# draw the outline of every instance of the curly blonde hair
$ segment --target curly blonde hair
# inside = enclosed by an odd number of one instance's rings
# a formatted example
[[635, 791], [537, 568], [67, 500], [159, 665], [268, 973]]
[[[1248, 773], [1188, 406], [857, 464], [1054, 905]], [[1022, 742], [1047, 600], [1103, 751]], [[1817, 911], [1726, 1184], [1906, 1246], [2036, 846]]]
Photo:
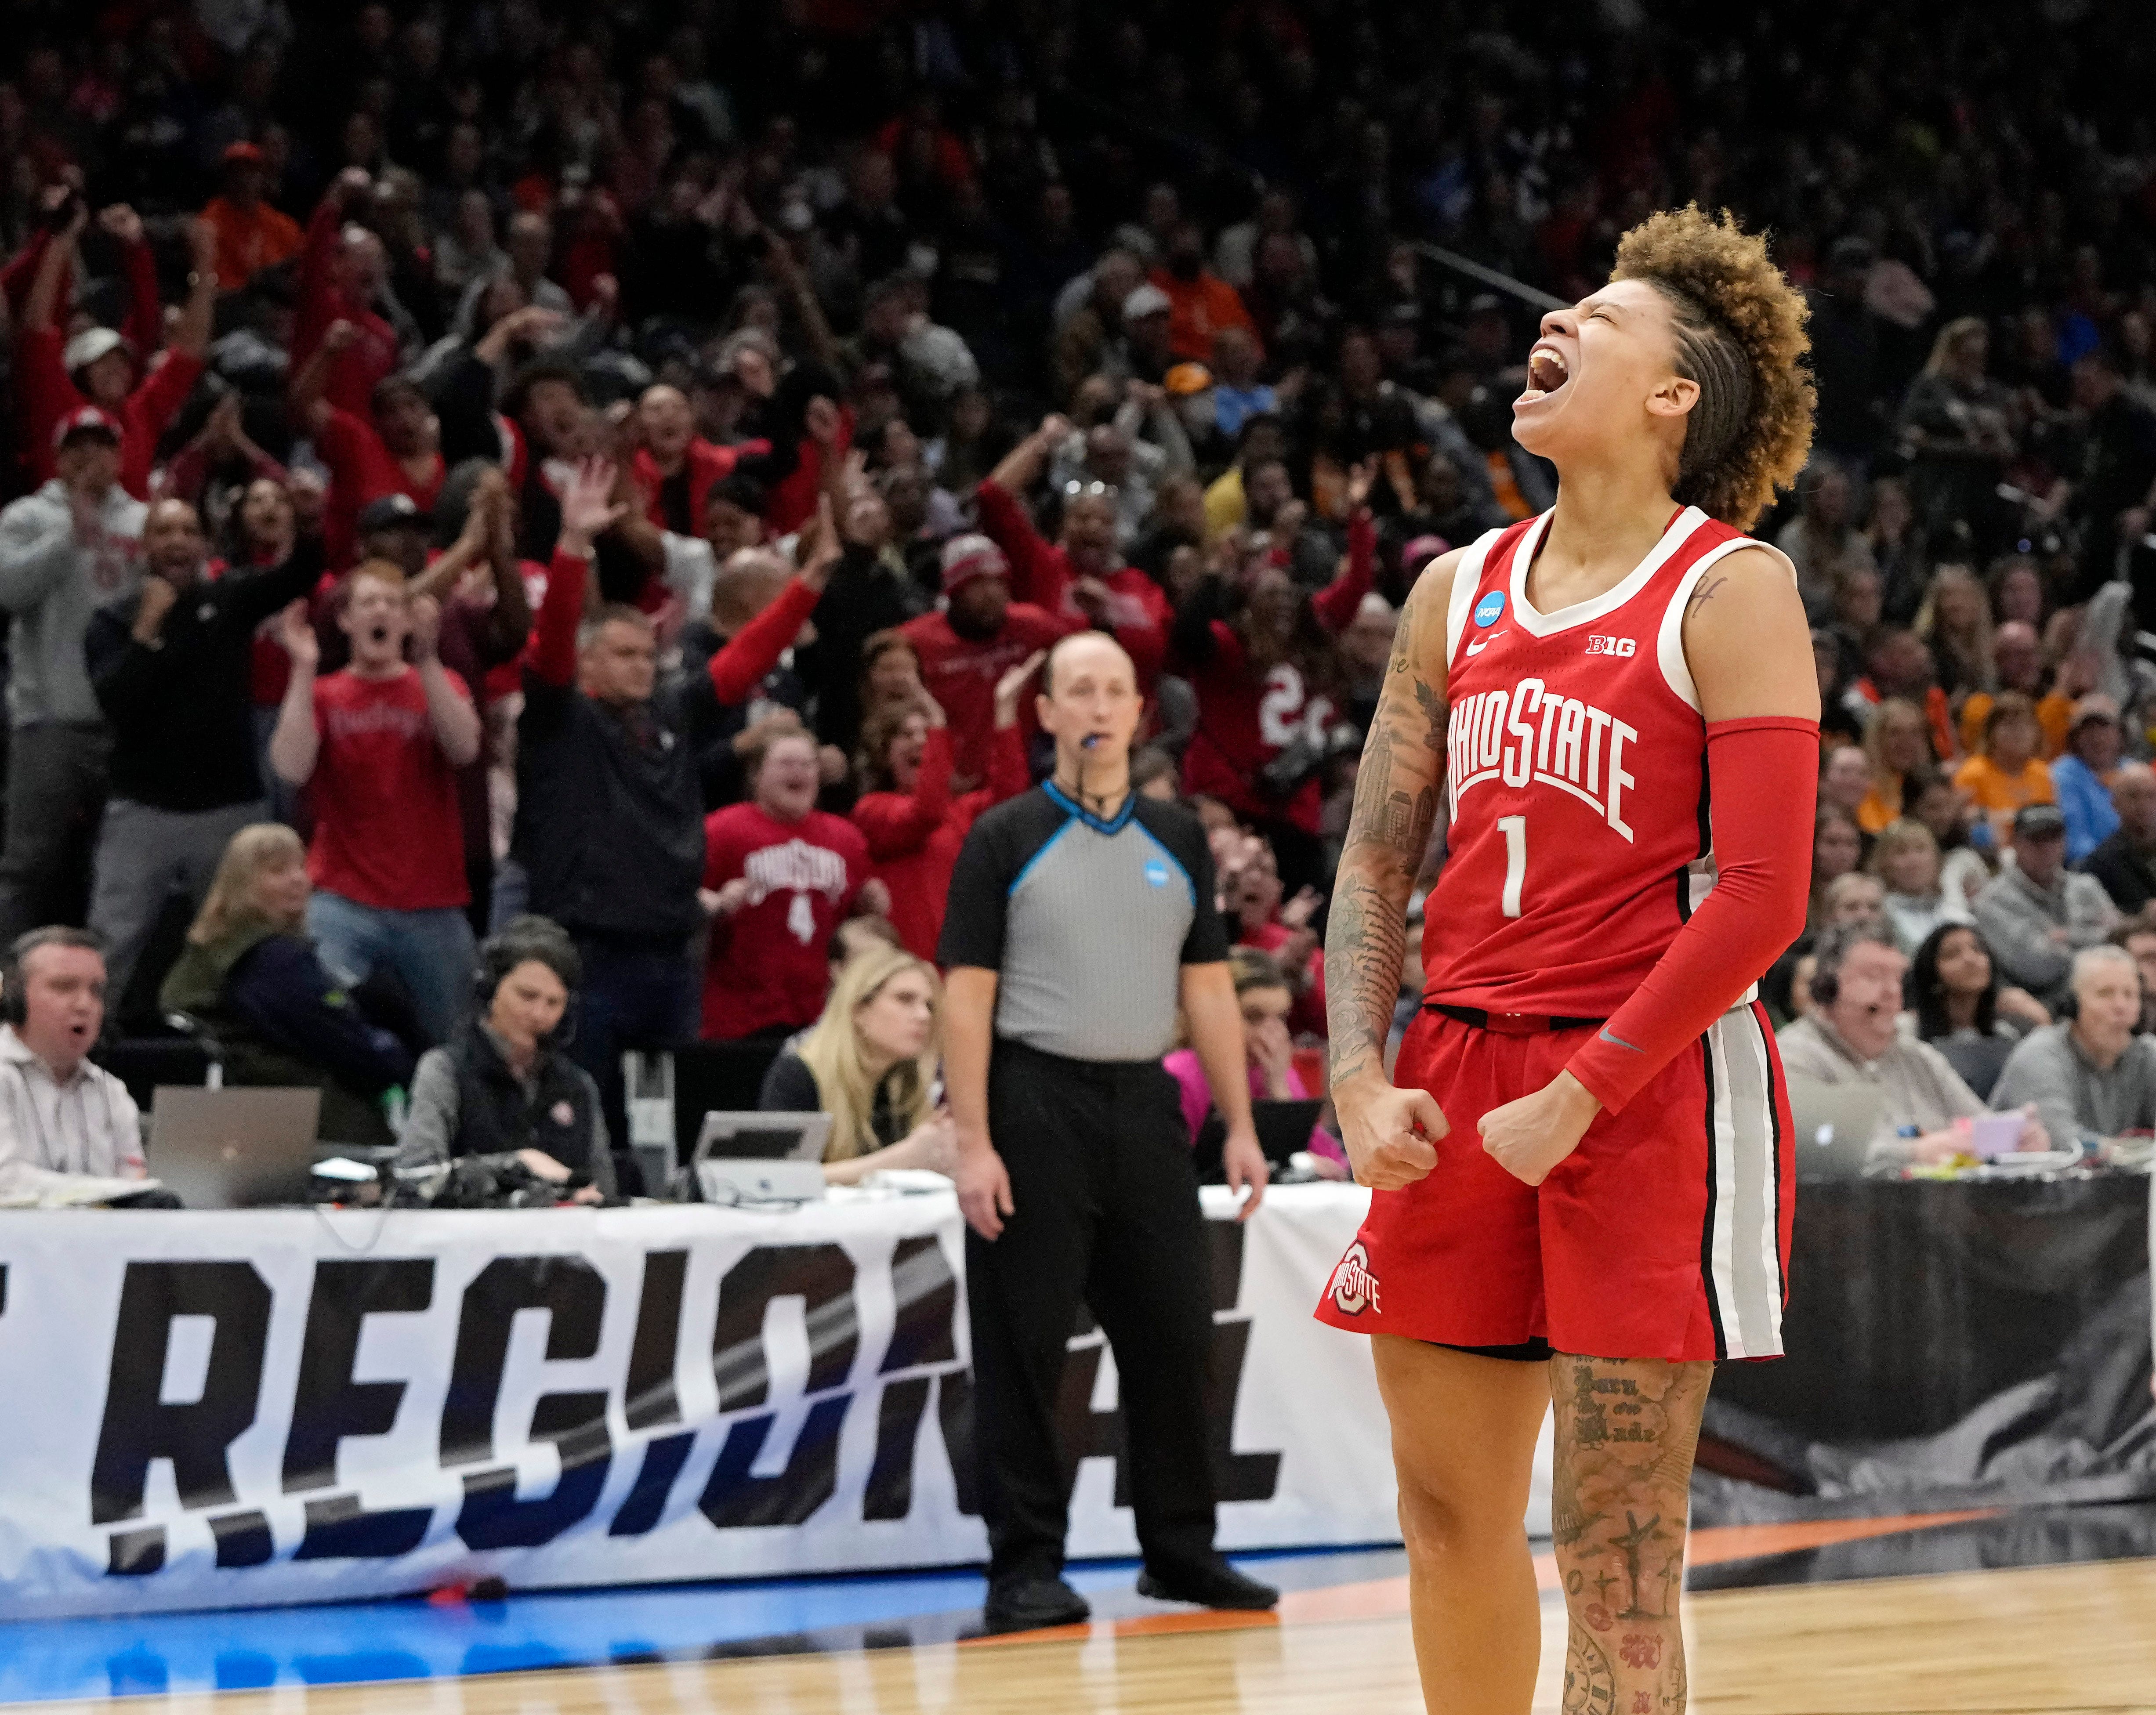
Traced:
[[1780, 489], [1789, 487], [1808, 460], [1816, 394], [1808, 367], [1807, 305], [1770, 259], [1763, 235], [1744, 234], [1727, 209], [1717, 219], [1690, 203], [1684, 209], [1658, 212], [1626, 234], [1619, 244], [1610, 280], [1640, 280], [1657, 288], [1671, 307], [1676, 328], [1677, 372], [1702, 388], [1689, 419], [1673, 496], [1739, 530], [1748, 529]]

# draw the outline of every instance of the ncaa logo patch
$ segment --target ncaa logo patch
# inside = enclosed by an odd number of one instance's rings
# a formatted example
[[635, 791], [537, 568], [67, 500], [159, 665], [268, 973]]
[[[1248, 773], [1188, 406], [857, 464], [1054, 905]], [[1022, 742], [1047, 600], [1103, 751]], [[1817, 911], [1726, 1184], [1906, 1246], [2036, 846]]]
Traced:
[[1477, 627], [1485, 629], [1496, 623], [1502, 617], [1506, 604], [1506, 595], [1502, 590], [1492, 590], [1484, 595], [1473, 609], [1473, 621]]
[[1379, 1287], [1378, 1280], [1369, 1271], [1366, 1247], [1358, 1240], [1352, 1244], [1334, 1271], [1328, 1291], [1338, 1310], [1344, 1315], [1359, 1315], [1366, 1307], [1376, 1313], [1383, 1314], [1378, 1301]]
[[1156, 888], [1166, 887], [1170, 879], [1168, 866], [1159, 860], [1147, 861], [1143, 868], [1142, 873], [1148, 884]]

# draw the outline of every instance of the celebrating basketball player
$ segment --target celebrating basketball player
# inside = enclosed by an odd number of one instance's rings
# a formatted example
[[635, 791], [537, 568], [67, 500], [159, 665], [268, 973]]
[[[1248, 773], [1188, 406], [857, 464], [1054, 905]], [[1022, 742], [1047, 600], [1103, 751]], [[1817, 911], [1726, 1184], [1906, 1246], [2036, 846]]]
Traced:
[[[1558, 470], [1555, 508], [1434, 562], [1408, 601], [1365, 752], [1331, 917], [1327, 962], [1335, 1099], [1358, 1181], [1375, 1189], [1368, 1221], [1329, 1283], [1321, 1318], [1369, 1335], [1393, 1431], [1420, 1675], [1431, 1711], [1525, 1715], [1537, 1670], [1538, 1597], [1522, 1524], [1540, 1420], [1555, 1402], [1553, 1536], [1571, 1620], [1563, 1708], [1606, 1715], [1671, 1715], [1686, 1706], [1679, 1612], [1690, 1472], [1713, 1359], [1778, 1355], [1792, 1205], [1789, 1119], [1777, 1053], [1753, 986], [1803, 926], [1820, 704], [1805, 619], [1788, 560], [1740, 533], [1803, 465], [1812, 431], [1803, 304], [1756, 239], [1692, 209], [1656, 214], [1623, 238], [1608, 285], [1544, 321], [1515, 410], [1515, 438]], [[1449, 855], [1426, 907], [1424, 999], [1389, 1081], [1382, 1060], [1404, 950], [1404, 911], [1441, 803]]]

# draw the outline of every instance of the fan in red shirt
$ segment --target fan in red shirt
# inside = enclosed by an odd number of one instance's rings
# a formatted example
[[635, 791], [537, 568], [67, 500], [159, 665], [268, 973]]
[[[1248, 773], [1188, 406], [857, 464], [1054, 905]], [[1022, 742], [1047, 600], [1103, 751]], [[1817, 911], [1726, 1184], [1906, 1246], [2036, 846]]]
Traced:
[[1281, 567], [1255, 556], [1231, 589], [1218, 574], [1209, 575], [1176, 618], [1172, 657], [1173, 667], [1192, 684], [1199, 706], [1196, 729], [1184, 756], [1184, 790], [1218, 798], [1267, 834], [1294, 886], [1323, 879], [1317, 838], [1322, 794], [1322, 765], [1338, 713], [1317, 682], [1332, 635], [1348, 624], [1372, 584], [1375, 529], [1364, 504], [1374, 467], [1357, 465], [1351, 475], [1348, 564], [1332, 584], [1307, 596]]
[[331, 477], [323, 530], [328, 562], [333, 569], [351, 564], [357, 543], [357, 520], [370, 503], [395, 493], [408, 496], [419, 514], [431, 513], [447, 471], [439, 448], [440, 426], [431, 405], [418, 384], [402, 376], [386, 376], [372, 390], [367, 417], [334, 406], [323, 394], [328, 375], [338, 357], [352, 348], [359, 332], [351, 322], [340, 321], [331, 325], [321, 347], [292, 383], [292, 407], [308, 426], [317, 454]]
[[1117, 535], [1118, 509], [1116, 491], [1101, 482], [1074, 484], [1064, 496], [1060, 540], [1052, 546], [1042, 538], [1020, 497], [1038, 480], [1052, 449], [1073, 431], [1067, 419], [1053, 414], [1009, 453], [976, 488], [976, 506], [982, 531], [1002, 550], [1010, 564], [1013, 593], [1081, 629], [1090, 627], [1113, 634], [1132, 660], [1141, 691], [1150, 697], [1162, 667], [1173, 611], [1158, 583], [1122, 561]]
[[706, 818], [703, 901], [713, 920], [702, 1006], [702, 1035], [715, 1041], [784, 1035], [809, 1025], [820, 1015], [829, 984], [828, 947], [839, 923], [851, 915], [885, 915], [890, 904], [887, 889], [870, 877], [867, 842], [851, 822], [814, 808], [821, 782], [819, 748], [814, 736], [790, 721], [768, 728], [760, 744], [749, 747], [752, 797]]
[[[65, 340], [61, 331], [64, 288], [74, 244], [88, 218], [80, 202], [69, 225], [45, 244], [28, 293], [18, 341], [17, 387], [23, 429], [23, 453], [35, 482], [52, 477], [55, 429], [62, 420], [86, 404], [96, 404], [121, 424], [120, 483], [136, 499], [147, 498], [159, 439], [203, 375], [216, 295], [213, 232], [198, 221], [190, 227], [194, 267], [192, 288], [168, 349], [152, 360], [137, 381], [129, 341], [117, 331], [99, 326]], [[105, 211], [101, 223], [146, 270], [150, 263], [138, 218], [121, 206]], [[154, 310], [156, 295], [153, 275], [146, 288]]]
[[[326, 966], [354, 985], [380, 968], [393, 971], [411, 994], [421, 1028], [434, 1043], [447, 1040], [465, 1006], [474, 958], [456, 772], [479, 755], [482, 729], [468, 688], [443, 667], [436, 650], [439, 611], [429, 598], [408, 603], [399, 569], [372, 561], [352, 573], [339, 624], [352, 642], [349, 667], [317, 680], [321, 648], [302, 601], [286, 609], [280, 636], [292, 660], [292, 673], [269, 748], [273, 769], [290, 786], [308, 786], [316, 824], [308, 866], [316, 890], [309, 906], [309, 926]], [[404, 659], [408, 637], [416, 665]]]
[[1059, 616], [1030, 603], [1013, 600], [1009, 564], [1001, 549], [983, 535], [964, 535], [952, 538], [942, 549], [942, 572], [945, 600], [942, 610], [920, 616], [896, 628], [917, 656], [921, 682], [945, 712], [949, 723], [956, 778], [969, 790], [987, 777], [995, 685], [1010, 668], [1074, 630], [1083, 629], [1082, 623]]
[[706, 521], [706, 501], [713, 485], [729, 475], [741, 460], [768, 453], [768, 443], [752, 440], [737, 446], [722, 446], [696, 435], [694, 415], [687, 398], [674, 387], [659, 383], [646, 389], [639, 398], [633, 424], [640, 442], [632, 458], [631, 471], [652, 526], [684, 537], [700, 536]]
[[976, 817], [993, 805], [1024, 791], [1030, 783], [1019, 715], [1020, 693], [1046, 655], [1040, 651], [1004, 674], [995, 687], [995, 720], [987, 784], [972, 793], [952, 796], [952, 746], [944, 712], [923, 690], [912, 710], [882, 709], [865, 722], [860, 773], [869, 787], [854, 805], [852, 818], [866, 838], [875, 875], [890, 891], [890, 918], [907, 950], [933, 963], [955, 860]]
[[331, 405], [363, 418], [369, 412], [374, 388], [398, 367], [401, 349], [394, 327], [372, 307], [387, 277], [388, 257], [380, 239], [362, 227], [341, 225], [347, 208], [372, 194], [372, 181], [363, 169], [349, 167], [332, 182], [310, 221], [298, 270], [296, 316], [290, 352], [292, 373], [300, 375], [339, 320], [352, 324], [356, 336], [349, 346], [333, 356], [323, 388]]

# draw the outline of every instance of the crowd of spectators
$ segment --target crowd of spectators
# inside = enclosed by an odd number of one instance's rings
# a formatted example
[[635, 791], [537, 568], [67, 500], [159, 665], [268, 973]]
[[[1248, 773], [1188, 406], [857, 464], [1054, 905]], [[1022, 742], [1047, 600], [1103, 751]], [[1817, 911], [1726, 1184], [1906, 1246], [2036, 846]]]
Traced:
[[[972, 819], [1040, 770], [1029, 675], [1056, 637], [1094, 626], [1122, 642], [1150, 706], [1140, 789], [1197, 804], [1250, 967], [1254, 1086], [1301, 1090], [1287, 1058], [1323, 1029], [1317, 931], [1399, 603], [1432, 556], [1549, 504], [1551, 477], [1508, 434], [1537, 292], [1569, 301], [1601, 281], [1618, 234], [1670, 203], [1732, 207], [1809, 294], [1820, 418], [1814, 462], [1761, 533], [1789, 554], [1811, 619], [1825, 716], [1811, 928], [1768, 986], [1785, 1014], [1812, 1010], [1817, 934], [1845, 925], [1860, 967], [1915, 958], [1907, 1011], [1932, 1036], [2042, 1029], [2156, 893], [2156, 679], [2139, 642], [2156, 616], [2156, 134], [2136, 98], [2156, 45], [2115, 0], [2055, 0], [2034, 32], [2010, 8], [1825, 0], [1796, 16], [1686, 4], [1466, 13], [1456, 7], [1086, 5], [361, 4], [163, 4], [20, 9], [0, 58], [0, 281], [13, 501], [0, 516], [0, 605], [11, 618], [0, 934], [85, 922], [102, 936], [121, 1028], [178, 1009], [366, 1107], [464, 1028], [478, 938], [528, 911], [558, 925], [577, 973], [575, 1043], [617, 1146], [627, 1137], [620, 1053], [695, 1038], [785, 1043], [823, 1017], [833, 944], [865, 920], [929, 958], [953, 857]], [[826, 1030], [794, 1068], [911, 1065]], [[926, 1118], [875, 1097], [875, 1137], [902, 1144]], [[1872, 1060], [1820, 1009], [1821, 1050]]]

